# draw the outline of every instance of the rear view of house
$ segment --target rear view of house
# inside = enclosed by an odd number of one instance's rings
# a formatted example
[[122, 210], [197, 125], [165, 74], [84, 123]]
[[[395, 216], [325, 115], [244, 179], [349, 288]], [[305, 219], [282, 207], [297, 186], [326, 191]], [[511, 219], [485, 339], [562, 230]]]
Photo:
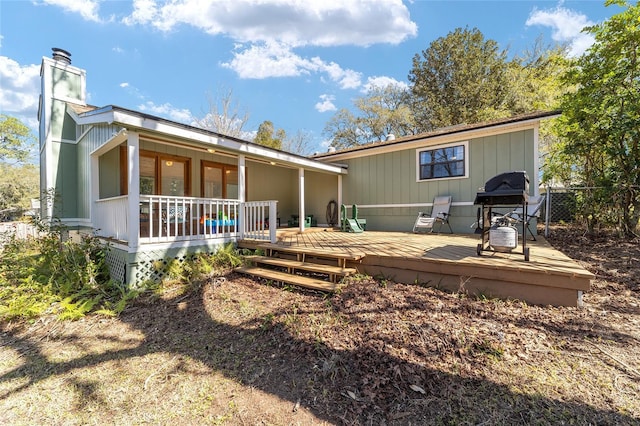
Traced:
[[[110, 245], [107, 261], [113, 278], [129, 285], [164, 277], [167, 263], [200, 252], [213, 252], [226, 243], [278, 242], [277, 227], [287, 225], [302, 234], [309, 226], [334, 224], [328, 210], [350, 211], [350, 218], [367, 230], [341, 241], [338, 234], [322, 233], [333, 251], [338, 246], [373, 251], [361, 255], [348, 267], [374, 275], [381, 271], [389, 271], [408, 282], [458, 282], [464, 269], [467, 288], [492, 289], [501, 297], [516, 297], [540, 303], [579, 304], [583, 290], [588, 290], [591, 276], [576, 267], [569, 272], [560, 267], [556, 281], [547, 278], [547, 271], [532, 262], [525, 266], [530, 275], [522, 273], [523, 265], [484, 261], [475, 255], [475, 242], [469, 245], [450, 240], [440, 252], [432, 240], [429, 250], [425, 250], [427, 236], [411, 235], [413, 254], [406, 260], [402, 249], [386, 250], [384, 238], [374, 243], [374, 231], [402, 231], [393, 236], [394, 243], [403, 242], [414, 228], [419, 213], [432, 210], [434, 199], [447, 199], [446, 229], [456, 234], [474, 233], [478, 207], [474, 202], [476, 195], [491, 177], [509, 171], [523, 171], [530, 177], [530, 196], [538, 196], [538, 132], [540, 121], [558, 113], [534, 113], [490, 122], [456, 126], [431, 132], [308, 157], [287, 153], [228, 136], [112, 105], [99, 107], [86, 104], [87, 72], [71, 64], [71, 54], [56, 48], [52, 58], [42, 58], [39, 119], [42, 202], [41, 218], [60, 221], [73, 233], [92, 233]], [[495, 274], [496, 264], [510, 272], [508, 282]], [[356, 238], [372, 235], [369, 244]], [[333, 258], [347, 259], [342, 253], [332, 253]]]

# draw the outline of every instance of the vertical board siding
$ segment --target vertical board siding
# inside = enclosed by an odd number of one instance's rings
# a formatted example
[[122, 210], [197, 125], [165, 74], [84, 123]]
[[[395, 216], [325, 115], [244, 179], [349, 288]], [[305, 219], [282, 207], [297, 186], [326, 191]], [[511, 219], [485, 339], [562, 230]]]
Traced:
[[[82, 135], [77, 144], [77, 166], [74, 167], [78, 184], [77, 191], [77, 217], [89, 219], [91, 208], [91, 172], [90, 168], [91, 162], [90, 154], [103, 145], [122, 129], [120, 127], [112, 125], [97, 125], [95, 126], [78, 126], [77, 134]], [[119, 166], [115, 169], [107, 171], [110, 175], [117, 175], [113, 178], [119, 179]], [[100, 191], [102, 192], [102, 181]], [[115, 195], [119, 195], [119, 191]]]
[[318, 224], [324, 224], [327, 222], [326, 217], [328, 203], [332, 200], [337, 201], [337, 176], [317, 172], [305, 171], [305, 213], [307, 216], [312, 215], [316, 219]]
[[[418, 182], [416, 178], [417, 174], [416, 152], [415, 148], [343, 160], [348, 164], [349, 174], [343, 178], [344, 204], [375, 205], [386, 205], [431, 203], [437, 195], [452, 195], [454, 203], [467, 203], [462, 206], [453, 206], [451, 222], [456, 232], [466, 233], [475, 231], [471, 226], [476, 219], [476, 206], [472, 205], [479, 188], [483, 187], [486, 181], [500, 173], [516, 170], [526, 170], [534, 184], [533, 174], [538, 172], [534, 170], [534, 131], [530, 129], [472, 139], [464, 139], [459, 142], [468, 141], [468, 178], [456, 179], [446, 179]], [[410, 230], [419, 210], [430, 212], [430, 207], [393, 207], [387, 208], [365, 208], [359, 211], [359, 215], [368, 218], [367, 229], [378, 230]]]

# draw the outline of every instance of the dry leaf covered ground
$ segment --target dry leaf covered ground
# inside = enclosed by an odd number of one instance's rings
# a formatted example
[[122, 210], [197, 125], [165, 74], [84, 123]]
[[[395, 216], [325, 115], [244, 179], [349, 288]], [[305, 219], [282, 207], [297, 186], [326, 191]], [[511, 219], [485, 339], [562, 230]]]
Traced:
[[116, 319], [92, 316], [76, 322], [59, 322], [45, 317], [31, 323], [2, 324], [0, 358], [0, 424], [228, 424], [233, 425], [352, 424], [640, 424], [640, 244], [611, 237], [589, 238], [577, 230], [557, 229], [549, 240], [598, 276], [583, 308], [534, 307], [515, 301], [479, 300], [430, 288], [355, 277], [340, 295], [331, 296], [263, 283], [232, 274], [223, 279], [200, 284], [192, 293], [167, 293], [163, 298], [140, 300]]

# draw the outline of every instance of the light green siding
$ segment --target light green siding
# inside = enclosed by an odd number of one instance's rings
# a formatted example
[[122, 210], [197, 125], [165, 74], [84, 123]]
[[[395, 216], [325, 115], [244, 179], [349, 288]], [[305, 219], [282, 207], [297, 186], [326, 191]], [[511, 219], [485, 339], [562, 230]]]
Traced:
[[[475, 231], [471, 226], [476, 220], [476, 211], [478, 206], [473, 205], [476, 194], [486, 181], [502, 172], [526, 170], [533, 186], [535, 156], [534, 129], [476, 138], [468, 141], [468, 177], [425, 181], [417, 181], [417, 151], [424, 148], [433, 149], [435, 145], [359, 157], [340, 161], [348, 164], [349, 175], [343, 178], [343, 199], [346, 205], [357, 204], [364, 207], [359, 209], [359, 216], [367, 218], [367, 229], [376, 230], [387, 230], [410, 231], [419, 211], [430, 212], [431, 207], [425, 206], [399, 207], [398, 205], [431, 203], [437, 195], [451, 195], [454, 203], [451, 210], [451, 223], [456, 233], [469, 233]], [[385, 205], [389, 207], [365, 207]], [[533, 187], [529, 193], [534, 194]]]
[[337, 194], [338, 190], [337, 181], [337, 176], [322, 173], [305, 171], [305, 216], [313, 215], [318, 224], [327, 224], [327, 207], [329, 202], [333, 200], [337, 202]]
[[[271, 200], [278, 200], [277, 211], [282, 225], [286, 225], [292, 215], [297, 215], [299, 210], [299, 202], [298, 169], [293, 169], [252, 162], [247, 162], [248, 201]], [[326, 222], [326, 211], [328, 203], [332, 200], [337, 200], [337, 176], [322, 173], [305, 171], [305, 215], [313, 215], [320, 225]]]
[[55, 189], [56, 195], [54, 199], [54, 216], [60, 218], [78, 218], [77, 206], [78, 202], [77, 169], [77, 148], [75, 144], [59, 143], [53, 143], [54, 153], [58, 158]]
[[290, 215], [297, 211], [297, 205], [293, 195], [297, 190], [297, 180], [298, 172], [294, 169], [273, 166], [268, 164], [249, 161], [246, 163], [247, 185], [247, 201], [278, 200], [277, 213], [281, 220], [281, 223], [285, 224]]
[[120, 177], [121, 173], [120, 168], [120, 158], [119, 147], [106, 153], [99, 158], [99, 198], [106, 198], [115, 197], [120, 195]]
[[82, 80], [81, 75], [69, 72], [67, 70], [58, 68], [52, 68], [52, 93], [54, 97], [60, 97], [76, 99], [83, 99], [82, 92]]

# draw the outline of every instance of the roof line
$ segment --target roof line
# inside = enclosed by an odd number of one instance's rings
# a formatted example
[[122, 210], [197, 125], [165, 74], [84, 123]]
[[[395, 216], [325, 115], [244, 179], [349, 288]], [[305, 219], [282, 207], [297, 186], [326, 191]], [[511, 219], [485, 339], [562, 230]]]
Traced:
[[334, 156], [383, 147], [387, 147], [423, 139], [427, 139], [478, 130], [510, 124], [553, 117], [561, 114], [561, 110], [528, 113], [515, 116], [472, 124], [471, 125], [463, 124], [454, 125], [440, 128], [430, 132], [425, 132], [413, 135], [406, 136], [388, 141], [377, 141], [366, 144], [325, 153], [315, 154], [311, 158], [324, 159]]

